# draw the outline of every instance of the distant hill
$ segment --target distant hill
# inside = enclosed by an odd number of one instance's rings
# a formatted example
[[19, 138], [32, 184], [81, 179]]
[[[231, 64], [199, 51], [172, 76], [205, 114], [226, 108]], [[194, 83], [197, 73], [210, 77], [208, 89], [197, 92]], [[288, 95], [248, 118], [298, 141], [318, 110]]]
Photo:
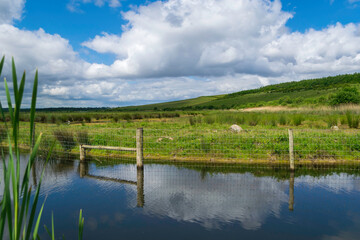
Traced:
[[360, 73], [351, 74], [341, 75], [316, 79], [297, 81], [271, 85], [255, 89], [242, 91], [224, 95], [208, 96], [200, 97], [192, 99], [147, 105], [123, 107], [114, 109], [112, 110], [127, 111], [162, 110], [191, 110], [214, 109], [244, 108], [249, 107], [265, 106], [288, 105], [296, 106], [307, 105], [326, 105], [329, 97], [343, 87], [351, 85], [360, 88]]

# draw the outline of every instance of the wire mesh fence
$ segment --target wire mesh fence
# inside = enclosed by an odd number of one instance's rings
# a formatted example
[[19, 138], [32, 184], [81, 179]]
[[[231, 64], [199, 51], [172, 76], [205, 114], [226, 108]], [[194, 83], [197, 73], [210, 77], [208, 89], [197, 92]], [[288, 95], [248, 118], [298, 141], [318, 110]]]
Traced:
[[[190, 128], [168, 129], [143, 129], [143, 145], [144, 163], [159, 160], [174, 162], [185, 162], [202, 163], [209, 166], [215, 164], [224, 163], [241, 164], [260, 168], [265, 166], [289, 168], [289, 136], [288, 129], [259, 129], [235, 131], [227, 129], [202, 129]], [[328, 130], [306, 129], [293, 129], [293, 137], [295, 166], [304, 167], [314, 165], [325, 167], [331, 165], [347, 165], [357, 169], [360, 158], [360, 130]], [[120, 128], [110, 128], [96, 127], [75, 129], [67, 125], [35, 129], [37, 137], [41, 131], [42, 135], [40, 151], [46, 153], [54, 143], [54, 153], [80, 154], [80, 145], [123, 147], [128, 148], [136, 148], [136, 129]], [[109, 160], [121, 157], [135, 160], [136, 152], [122, 152], [100, 149], [87, 150], [87, 156], [107, 157]], [[23, 148], [28, 148], [30, 138], [28, 128], [22, 128], [20, 130]]]

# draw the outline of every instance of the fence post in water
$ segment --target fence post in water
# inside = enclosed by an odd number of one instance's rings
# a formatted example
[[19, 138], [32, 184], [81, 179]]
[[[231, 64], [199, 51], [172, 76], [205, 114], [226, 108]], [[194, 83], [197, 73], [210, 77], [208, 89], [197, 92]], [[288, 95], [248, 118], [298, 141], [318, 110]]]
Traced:
[[142, 168], [143, 166], [143, 128], [137, 128], [136, 133], [136, 154], [137, 166], [138, 168]]
[[137, 207], [143, 207], [144, 205], [144, 173], [144, 169], [142, 168], [137, 168]]
[[293, 130], [291, 129], [288, 130], [289, 136], [289, 150], [290, 166], [290, 170], [294, 171], [293, 170], [295, 169], [294, 162], [294, 147], [293, 134]]
[[85, 161], [85, 159], [86, 155], [85, 148], [82, 147], [82, 145], [80, 145], [80, 161]]
[[289, 187], [289, 210], [292, 211], [294, 210], [294, 172], [290, 172]]

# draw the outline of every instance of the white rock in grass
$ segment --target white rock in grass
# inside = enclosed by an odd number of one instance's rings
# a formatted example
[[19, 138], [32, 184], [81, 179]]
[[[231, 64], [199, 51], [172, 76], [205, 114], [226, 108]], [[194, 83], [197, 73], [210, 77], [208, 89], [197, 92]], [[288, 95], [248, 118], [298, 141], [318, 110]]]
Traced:
[[332, 126], [331, 129], [337, 131], [339, 130], [339, 127], [337, 126]]
[[230, 129], [233, 133], [234, 132], [238, 133], [244, 130], [239, 126], [235, 124], [231, 126]]
[[158, 138], [156, 142], [160, 142], [165, 139], [167, 139], [171, 141], [173, 141], [173, 138], [171, 137], [166, 136]]

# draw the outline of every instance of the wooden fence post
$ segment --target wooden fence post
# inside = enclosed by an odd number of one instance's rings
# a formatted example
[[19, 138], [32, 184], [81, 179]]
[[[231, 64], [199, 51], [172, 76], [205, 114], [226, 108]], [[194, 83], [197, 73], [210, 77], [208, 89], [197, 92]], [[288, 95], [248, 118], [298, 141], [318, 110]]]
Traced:
[[144, 169], [142, 168], [137, 168], [137, 207], [143, 207], [144, 205], [144, 173]]
[[289, 187], [289, 210], [292, 211], [294, 210], [294, 172], [290, 172]]
[[81, 143], [80, 148], [80, 160], [81, 162], [85, 161], [86, 156], [85, 147], [84, 149]]
[[136, 133], [136, 154], [137, 166], [138, 168], [142, 168], [143, 166], [143, 128], [137, 128]]
[[294, 171], [293, 170], [295, 169], [294, 162], [294, 147], [293, 134], [293, 130], [291, 129], [288, 130], [289, 136], [289, 150], [290, 166], [290, 170]]

